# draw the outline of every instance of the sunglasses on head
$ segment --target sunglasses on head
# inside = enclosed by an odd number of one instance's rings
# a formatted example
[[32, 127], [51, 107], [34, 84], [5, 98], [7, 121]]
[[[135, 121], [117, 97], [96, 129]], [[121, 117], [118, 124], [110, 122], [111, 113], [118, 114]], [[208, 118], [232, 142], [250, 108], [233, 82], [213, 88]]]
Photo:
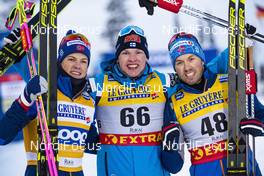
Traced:
[[61, 45], [68, 42], [68, 41], [77, 40], [82, 40], [80, 41], [84, 42], [84, 44], [90, 48], [91, 46], [89, 41], [85, 36], [81, 34], [75, 34], [77, 33], [68, 35], [62, 40], [60, 45]]
[[137, 34], [141, 36], [145, 37], [144, 34], [143, 28], [142, 30], [140, 27], [138, 27], [133, 25], [129, 25], [121, 29], [118, 35], [119, 36], [121, 37], [128, 34], [133, 31]]

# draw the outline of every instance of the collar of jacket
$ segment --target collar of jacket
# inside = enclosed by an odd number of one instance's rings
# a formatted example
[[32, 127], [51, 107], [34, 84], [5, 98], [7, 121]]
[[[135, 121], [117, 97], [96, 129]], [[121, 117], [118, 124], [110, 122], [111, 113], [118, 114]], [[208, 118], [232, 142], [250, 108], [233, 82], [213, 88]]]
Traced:
[[71, 79], [62, 69], [59, 65], [58, 68], [58, 72], [57, 79], [58, 77], [57, 82], [58, 88], [63, 94], [72, 99], [73, 99], [79, 95], [79, 93], [75, 95], [73, 95], [73, 89]]
[[57, 81], [59, 82], [57, 82], [58, 88], [63, 94], [72, 99], [73, 98], [72, 91], [72, 86], [70, 77], [63, 74], [59, 71], [58, 73], [58, 77]]

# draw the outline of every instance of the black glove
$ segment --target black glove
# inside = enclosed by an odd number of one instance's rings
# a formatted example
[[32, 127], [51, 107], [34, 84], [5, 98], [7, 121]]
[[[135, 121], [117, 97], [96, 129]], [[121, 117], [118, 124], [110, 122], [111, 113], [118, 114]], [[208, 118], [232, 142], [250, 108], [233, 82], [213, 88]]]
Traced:
[[250, 134], [255, 137], [258, 136], [263, 136], [264, 134], [264, 124], [259, 120], [255, 118], [251, 119], [250, 119], [245, 118], [240, 121], [240, 129], [242, 132], [242, 133], [246, 134]]
[[158, 5], [153, 2], [148, 1], [150, 0], [139, 0], [139, 3], [140, 7], [145, 7], [147, 11], [148, 15], [153, 15], [154, 11], [154, 7]]
[[245, 26], [245, 32], [247, 36], [251, 37], [255, 35], [256, 33], [256, 27], [247, 23]]
[[163, 138], [162, 145], [162, 149], [165, 151], [173, 151], [178, 150], [178, 146], [180, 134], [179, 126], [178, 122], [172, 121], [174, 122], [170, 122], [167, 124], [163, 125], [162, 130]]

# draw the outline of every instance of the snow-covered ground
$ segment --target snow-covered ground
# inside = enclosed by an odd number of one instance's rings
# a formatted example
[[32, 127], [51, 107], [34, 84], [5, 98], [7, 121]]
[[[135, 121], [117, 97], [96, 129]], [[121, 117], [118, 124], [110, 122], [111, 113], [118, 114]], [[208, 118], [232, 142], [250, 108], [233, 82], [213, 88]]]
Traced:
[[[92, 44], [92, 56], [91, 67], [96, 66], [99, 55], [103, 52], [109, 51], [110, 48], [106, 39], [102, 36], [102, 32], [106, 29], [105, 25], [109, 15], [105, 10], [109, 0], [103, 0], [97, 1], [93, 0], [89, 1], [75, 0], [59, 15], [58, 26], [58, 42], [63, 37], [68, 29], [74, 29], [79, 32], [83, 33], [87, 35]], [[174, 15], [172, 13], [156, 8], [155, 13], [152, 17], [147, 15], [145, 9], [139, 7], [136, 0], [126, 0], [128, 5], [127, 8], [132, 19], [129, 23], [141, 26], [145, 31], [148, 40], [150, 52], [153, 51], [160, 50], [167, 51], [167, 44], [172, 34], [179, 31], [173, 24]], [[25, 167], [25, 156], [22, 142], [15, 142], [5, 146], [0, 146], [0, 176], [19, 176], [23, 175]], [[227, 9], [228, 1], [226, 0], [213, 1], [209, 0], [184, 0], [184, 3], [192, 6], [203, 11], [207, 11], [221, 18], [227, 19]], [[183, 14], [179, 14], [181, 29], [187, 31], [192, 32], [196, 34], [201, 29], [196, 19]], [[96, 157], [93, 155], [85, 155], [83, 164], [86, 176], [96, 176]], [[214, 27], [216, 47], [221, 50], [227, 47], [227, 35], [226, 31], [218, 27]], [[263, 173], [264, 173], [264, 160], [263, 156], [264, 150], [263, 146], [264, 142], [264, 138], [257, 138], [256, 152], [256, 156]], [[247, 16], [247, 21], [257, 26], [259, 25], [256, 18], [254, 17], [255, 13], [253, 1], [248, 1], [246, 14]], [[180, 176], [184, 176], [188, 175], [188, 169], [190, 165], [189, 153], [186, 151], [185, 158], [185, 163], [181, 172], [175, 175]], [[259, 99], [264, 102], [264, 97]], [[90, 69], [91, 74], [94, 70]], [[162, 70], [165, 71], [172, 71], [170, 70]]]

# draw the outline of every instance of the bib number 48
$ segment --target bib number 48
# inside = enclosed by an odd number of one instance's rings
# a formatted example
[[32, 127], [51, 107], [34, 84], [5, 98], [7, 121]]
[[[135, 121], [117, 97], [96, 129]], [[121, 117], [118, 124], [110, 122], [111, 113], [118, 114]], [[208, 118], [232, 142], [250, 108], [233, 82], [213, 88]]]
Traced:
[[213, 116], [213, 123], [208, 116], [202, 119], [201, 124], [201, 134], [204, 135], [208, 134], [210, 136], [214, 135], [214, 131], [216, 130], [218, 132], [223, 132], [227, 130], [227, 122], [226, 115], [224, 113], [221, 112], [217, 113]]

